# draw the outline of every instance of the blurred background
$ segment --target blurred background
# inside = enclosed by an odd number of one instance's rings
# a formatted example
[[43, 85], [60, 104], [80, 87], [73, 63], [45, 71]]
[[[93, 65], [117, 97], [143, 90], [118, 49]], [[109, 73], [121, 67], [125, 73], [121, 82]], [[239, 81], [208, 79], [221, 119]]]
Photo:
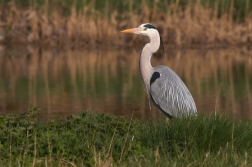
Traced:
[[31, 104], [41, 108], [40, 114], [42, 119], [51, 119], [78, 113], [84, 109], [91, 113], [107, 113], [119, 116], [131, 117], [132, 113], [135, 118], [158, 118], [160, 114], [153, 106], [150, 111], [149, 103], [139, 73], [139, 55], [144, 44], [148, 42], [148, 38], [135, 35], [120, 34], [120, 31], [126, 28], [133, 28], [147, 22], [153, 24], [159, 31], [163, 39], [166, 53], [162, 57], [159, 52], [152, 57], [152, 66], [162, 64], [167, 65], [177, 73], [185, 83], [192, 94], [199, 112], [210, 114], [226, 114], [236, 117], [252, 118], [252, 2], [248, 0], [136, 0], [123, 1], [111, 0], [102, 1], [92, 0], [0, 0], [0, 114], [17, 113], [23, 113]]

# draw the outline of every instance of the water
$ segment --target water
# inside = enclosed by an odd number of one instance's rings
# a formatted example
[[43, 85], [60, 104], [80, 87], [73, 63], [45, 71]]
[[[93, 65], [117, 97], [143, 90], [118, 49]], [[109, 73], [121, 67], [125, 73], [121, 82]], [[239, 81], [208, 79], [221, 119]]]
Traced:
[[[92, 113], [97, 112], [129, 117], [133, 114], [133, 117], [142, 118], [155, 118], [160, 115], [154, 107], [150, 110], [148, 100], [142, 83], [140, 79], [138, 66], [140, 47], [133, 49], [129, 49], [123, 48], [115, 50], [103, 50], [99, 49], [91, 50], [63, 50], [31, 48], [33, 47], [5, 48], [0, 48], [0, 114], [15, 113], [22, 113], [32, 104], [41, 108], [40, 113], [43, 119], [48, 119], [66, 116], [70, 114], [76, 114], [83, 110], [87, 110]], [[153, 65], [163, 64], [168, 66], [176, 72], [183, 80], [192, 94], [196, 103], [198, 111], [202, 113], [217, 113], [215, 114], [227, 113], [237, 117], [241, 117], [252, 118], [252, 51], [245, 47], [243, 48], [233, 48], [213, 50], [200, 49], [188, 50], [178, 50], [166, 49], [166, 55], [163, 57], [155, 57], [151, 60]]]

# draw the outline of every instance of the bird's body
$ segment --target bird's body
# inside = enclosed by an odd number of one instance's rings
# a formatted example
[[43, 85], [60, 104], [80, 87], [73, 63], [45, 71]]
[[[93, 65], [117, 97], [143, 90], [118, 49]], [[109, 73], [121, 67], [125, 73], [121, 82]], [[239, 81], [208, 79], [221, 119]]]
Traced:
[[[155, 105], [169, 117], [173, 116], [176, 117], [180, 117], [187, 116], [194, 113], [190, 113], [196, 111], [196, 107], [193, 99], [189, 91], [183, 82], [177, 75], [176, 73], [169, 68], [165, 66], [158, 66], [154, 68], [154, 71], [159, 73], [160, 77], [155, 80], [150, 86], [150, 97]], [[165, 79], [168, 78], [170, 79]]]
[[176, 117], [185, 117], [195, 115], [197, 111], [195, 103], [189, 91], [183, 82], [175, 72], [168, 67], [161, 65], [156, 67], [152, 67], [151, 60], [152, 54], [156, 52], [159, 48], [162, 41], [160, 36], [158, 32], [155, 27], [148, 23], [139, 26], [138, 28], [125, 30], [121, 32], [140, 34], [148, 36], [150, 38], [150, 42], [145, 45], [141, 53], [140, 58], [140, 71], [141, 77], [146, 89], [148, 96], [157, 107], [161, 111], [165, 113], [169, 118]]

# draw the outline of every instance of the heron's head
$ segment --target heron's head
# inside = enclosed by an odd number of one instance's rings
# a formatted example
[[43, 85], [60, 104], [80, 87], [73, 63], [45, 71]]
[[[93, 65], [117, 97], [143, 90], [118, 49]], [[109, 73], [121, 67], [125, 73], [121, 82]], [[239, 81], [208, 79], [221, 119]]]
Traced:
[[[162, 56], [164, 52], [164, 48], [162, 38], [160, 36], [158, 31], [152, 24], [148, 23], [143, 23], [145, 24], [141, 24], [138, 28], [127, 29], [120, 32], [126, 33], [130, 33], [139, 34], [143, 35], [148, 36], [151, 41], [153, 40], [154, 41], [151, 46], [153, 48], [154, 45], [158, 46], [154, 48], [152, 53], [155, 53], [158, 49], [160, 45], [161, 42], [162, 50], [163, 50], [162, 52]], [[150, 45], [148, 44], [150, 43], [146, 44], [146, 45]]]
[[145, 24], [141, 24], [138, 28], [127, 29], [120, 32], [127, 33], [141, 34], [147, 36], [149, 36], [150, 37], [158, 32], [156, 28], [151, 24], [149, 23], [143, 23]]

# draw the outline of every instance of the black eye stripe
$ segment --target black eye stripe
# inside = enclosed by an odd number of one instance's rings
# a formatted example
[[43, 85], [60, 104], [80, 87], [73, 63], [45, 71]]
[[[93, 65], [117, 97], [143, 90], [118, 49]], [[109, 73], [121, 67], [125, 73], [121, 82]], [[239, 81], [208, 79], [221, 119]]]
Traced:
[[156, 29], [153, 25], [149, 24], [145, 24], [147, 25], [144, 25], [144, 27], [152, 29]]

